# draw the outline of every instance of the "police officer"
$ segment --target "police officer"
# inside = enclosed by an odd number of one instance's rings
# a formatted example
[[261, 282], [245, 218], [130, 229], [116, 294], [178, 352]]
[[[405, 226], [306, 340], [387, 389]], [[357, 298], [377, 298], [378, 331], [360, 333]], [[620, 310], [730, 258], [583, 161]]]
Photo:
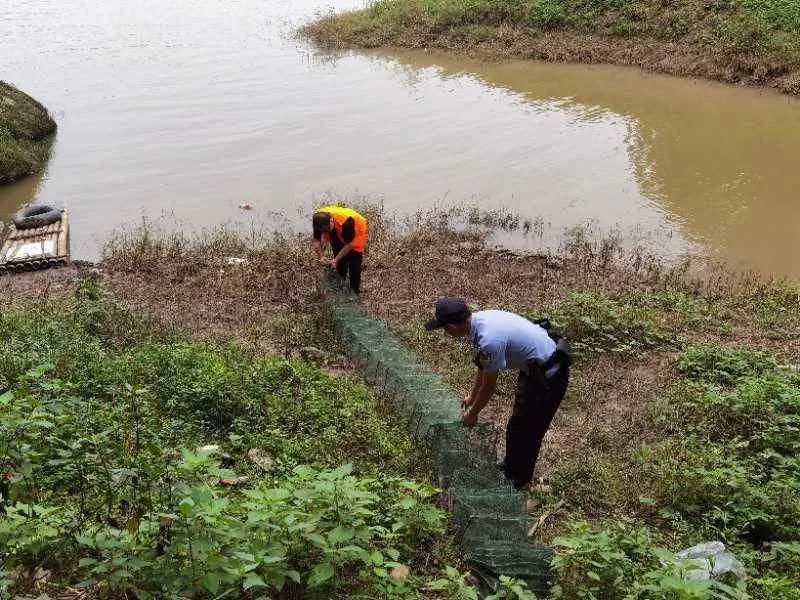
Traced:
[[[367, 239], [367, 222], [365, 218], [353, 209], [332, 205], [323, 207], [315, 211], [312, 219], [313, 227], [314, 246], [320, 263], [328, 265], [338, 272], [342, 278], [347, 278], [349, 272], [350, 287], [357, 295], [360, 291], [361, 276], [363, 264], [363, 256]], [[322, 246], [324, 240], [329, 242], [332, 248], [333, 256], [332, 260], [324, 258]]]
[[503, 369], [519, 370], [513, 412], [506, 429], [506, 457], [499, 465], [507, 478], [518, 490], [531, 482], [542, 441], [565, 394], [569, 378], [570, 356], [564, 339], [549, 333], [544, 327], [511, 312], [490, 310], [472, 313], [463, 299], [448, 297], [437, 301], [435, 308], [435, 317], [426, 323], [427, 331], [442, 328], [450, 335], [456, 337], [469, 337], [475, 350], [476, 376], [470, 393], [463, 402], [463, 422], [466, 427], [474, 427], [480, 412], [494, 394], [499, 373]]

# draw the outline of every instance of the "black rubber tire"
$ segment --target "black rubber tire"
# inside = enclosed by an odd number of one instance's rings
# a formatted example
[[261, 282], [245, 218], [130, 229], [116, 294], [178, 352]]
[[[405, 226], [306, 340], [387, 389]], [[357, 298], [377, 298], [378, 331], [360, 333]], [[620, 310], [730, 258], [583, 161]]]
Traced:
[[19, 211], [13, 218], [13, 223], [17, 229], [31, 229], [46, 226], [60, 221], [61, 217], [61, 210], [47, 205], [33, 205], [25, 208]]

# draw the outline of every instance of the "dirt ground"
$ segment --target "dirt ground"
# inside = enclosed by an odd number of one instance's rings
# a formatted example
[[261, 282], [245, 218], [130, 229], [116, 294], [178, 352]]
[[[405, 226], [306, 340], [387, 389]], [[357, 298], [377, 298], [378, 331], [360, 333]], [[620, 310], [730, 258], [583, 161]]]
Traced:
[[[321, 315], [318, 283], [321, 272], [305, 236], [268, 237], [261, 247], [248, 247], [231, 233], [191, 240], [148, 234], [146, 238], [116, 240], [103, 263], [0, 278], [0, 299], [7, 304], [20, 296], [37, 297], [70, 292], [79, 277], [98, 277], [127, 308], [154, 317], [165, 329], [204, 339], [235, 341], [260, 352], [270, 352], [309, 359], [337, 373], [353, 372]], [[429, 225], [405, 229], [389, 225], [376, 216], [364, 277], [363, 302], [372, 313], [384, 320], [400, 339], [420, 353], [424, 363], [443, 374], [456, 389], [466, 393], [471, 383], [473, 369], [468, 348], [438, 333], [428, 334], [421, 326], [438, 296], [459, 295], [480, 308], [505, 308], [531, 314], [579, 290], [599, 290], [617, 294], [647, 287], [656, 267], [654, 258], [642, 253], [628, 253], [610, 240], [570, 242], [553, 253], [524, 255], [493, 247], [484, 227], [457, 228], [447, 219], [428, 219]], [[629, 435], [638, 435], [637, 423], [651, 398], [669, 377], [669, 362], [658, 356], [632, 366], [627, 359], [603, 353], [576, 365], [567, 397], [545, 441], [537, 475], [547, 475], [558, 462], [608, 437], [607, 443], [624, 444]], [[515, 375], [504, 373], [498, 393], [483, 415], [502, 431], [511, 409]]]
[[[474, 373], [469, 345], [423, 329], [437, 298], [447, 295], [463, 296], [476, 308], [503, 308], [534, 318], [581, 292], [625, 299], [654, 290], [670, 290], [692, 304], [689, 308], [647, 309], [664, 322], [659, 325], [668, 340], [638, 354], [612, 351], [583, 353], [573, 367], [570, 388], [544, 444], [536, 475], [547, 476], [561, 462], [598, 450], [623, 452], [661, 434], [648, 423], [648, 410], [673, 379], [677, 338], [726, 344], [751, 343], [778, 350], [790, 357], [800, 357], [800, 339], [793, 307], [800, 308], [800, 297], [794, 289], [716, 270], [714, 278], [697, 279], [688, 263], [667, 266], [648, 250], [623, 247], [617, 239], [579, 235], [566, 238], [560, 248], [540, 254], [520, 254], [492, 245], [491, 230], [519, 225], [506, 215], [455, 210], [415, 216], [403, 223], [385, 216], [378, 207], [365, 208], [371, 224], [361, 300], [370, 312], [386, 322], [399, 339], [419, 354], [424, 364], [443, 375], [458, 393], [468, 392]], [[0, 307], [20, 297], [37, 297], [70, 292], [79, 277], [98, 277], [126, 308], [154, 317], [166, 330], [203, 339], [237, 342], [256, 351], [305, 358], [339, 375], [354, 372], [322, 313], [320, 280], [324, 270], [315, 260], [308, 234], [279, 235], [265, 232], [257, 243], [245, 242], [233, 232], [222, 230], [190, 239], [153, 231], [135, 231], [110, 241], [103, 263], [0, 278]], [[502, 453], [503, 431], [512, 406], [515, 373], [504, 373], [497, 394], [481, 417], [496, 424]], [[619, 334], [623, 337], [642, 335], [633, 330]], [[585, 315], [573, 316], [579, 326]]]

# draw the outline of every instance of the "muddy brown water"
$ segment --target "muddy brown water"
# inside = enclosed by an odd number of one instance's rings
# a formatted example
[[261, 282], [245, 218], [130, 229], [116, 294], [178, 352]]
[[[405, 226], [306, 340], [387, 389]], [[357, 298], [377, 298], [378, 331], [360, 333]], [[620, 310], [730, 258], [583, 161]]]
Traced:
[[[634, 69], [515, 61], [487, 62], [420, 51], [325, 53], [291, 37], [297, 26], [332, 4], [337, 9], [359, 5], [351, 0], [156, 0], [6, 0], [0, 19], [0, 76], [32, 94], [50, 108], [61, 127], [46, 174], [0, 189], [0, 219], [29, 202], [66, 203], [70, 210], [74, 256], [93, 260], [111, 229], [147, 218], [171, 227], [203, 228], [227, 222], [247, 227], [278, 222], [304, 227], [298, 212], [327, 197], [371, 197], [402, 213], [445, 204], [471, 203], [514, 210], [534, 223], [533, 233], [501, 235], [501, 242], [525, 248], [554, 242], [566, 228], [582, 224], [644, 236], [669, 254], [698, 248], [740, 267], [754, 268], [766, 274], [800, 277], [800, 101], [771, 92], [647, 74]], [[245, 202], [255, 207], [246, 213], [237, 207]]]

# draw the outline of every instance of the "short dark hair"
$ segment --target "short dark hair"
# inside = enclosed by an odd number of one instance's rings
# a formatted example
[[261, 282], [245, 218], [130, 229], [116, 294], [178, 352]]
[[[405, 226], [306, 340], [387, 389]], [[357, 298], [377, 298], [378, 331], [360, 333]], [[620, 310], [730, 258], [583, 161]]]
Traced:
[[331, 215], [325, 212], [318, 212], [313, 215], [312, 221], [313, 225], [313, 234], [315, 239], [320, 239], [323, 232], [329, 230]]

